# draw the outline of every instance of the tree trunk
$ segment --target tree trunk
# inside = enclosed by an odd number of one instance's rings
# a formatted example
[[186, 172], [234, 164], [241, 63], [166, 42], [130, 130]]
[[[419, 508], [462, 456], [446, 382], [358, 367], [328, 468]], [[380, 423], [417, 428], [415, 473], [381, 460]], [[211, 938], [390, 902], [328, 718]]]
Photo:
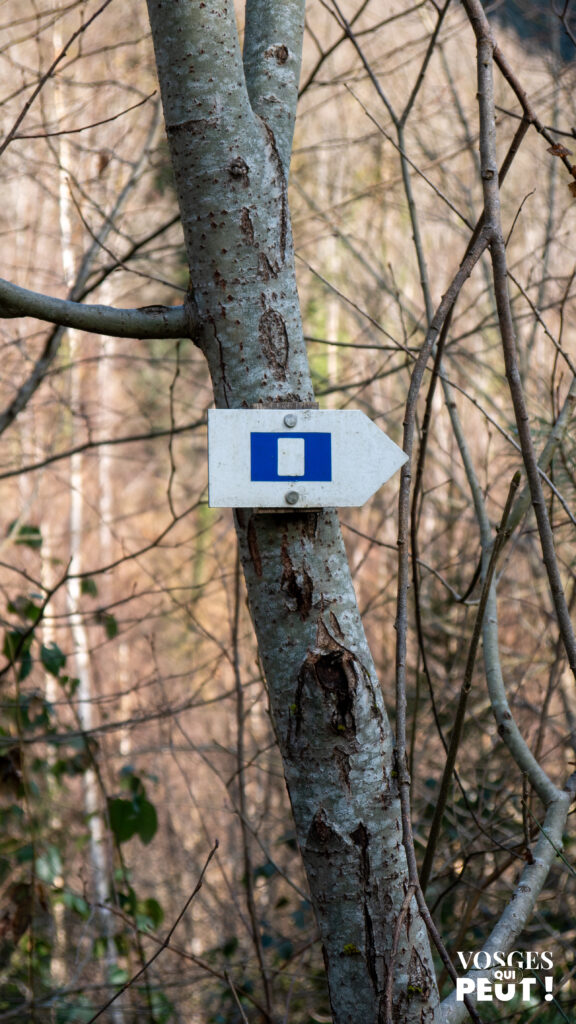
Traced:
[[[298, 837], [323, 942], [334, 1022], [417, 1024], [433, 1021], [438, 1000], [427, 936], [408, 886], [391, 731], [357, 607], [336, 513], [332, 510], [264, 515], [245, 508], [237, 513], [236, 522], [251, 611], [266, 674], [272, 717], [283, 759]], [[233, 3], [223, 0], [177, 3], [148, 0], [166, 123], [189, 261], [194, 312], [200, 324], [198, 341], [209, 363], [217, 406], [234, 408], [286, 403], [295, 408], [313, 400], [298, 303], [286, 186], [298, 81], [304, 9], [302, 0], [248, 2], [244, 62], [240, 53]]]

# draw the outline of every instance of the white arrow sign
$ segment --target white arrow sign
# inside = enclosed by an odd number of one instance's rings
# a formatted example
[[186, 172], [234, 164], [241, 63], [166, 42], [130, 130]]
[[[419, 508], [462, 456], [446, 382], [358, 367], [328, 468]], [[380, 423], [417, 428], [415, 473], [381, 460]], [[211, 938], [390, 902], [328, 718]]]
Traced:
[[209, 410], [208, 415], [209, 505], [215, 507], [290, 508], [360, 506], [405, 463], [407, 455], [360, 410], [333, 410], [287, 409], [235, 410]]

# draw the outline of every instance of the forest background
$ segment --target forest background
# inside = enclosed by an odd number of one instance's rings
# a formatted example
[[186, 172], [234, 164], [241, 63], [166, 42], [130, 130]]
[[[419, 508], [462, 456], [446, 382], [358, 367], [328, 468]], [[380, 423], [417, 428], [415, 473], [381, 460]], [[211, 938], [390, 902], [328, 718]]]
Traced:
[[[161, 954], [100, 1017], [116, 1024], [143, 1021], [223, 1024], [262, 1019], [307, 1024], [331, 1020], [318, 935], [301, 864], [241, 578], [230, 512], [207, 507], [206, 413], [213, 396], [204, 360], [191, 342], [116, 339], [10, 318], [2, 321], [0, 379], [3, 664], [0, 775], [0, 1020], [91, 1022], [112, 995]], [[309, 3], [290, 195], [302, 310], [316, 395], [322, 408], [362, 408], [399, 444], [413, 359], [433, 309], [455, 274], [481, 210], [474, 36], [460, 6], [429, 3], [320, 2]], [[130, 307], [183, 302], [187, 275], [144, 4], [123, 0], [103, 5], [6, 2], [2, 4], [2, 277], [45, 294]], [[498, 334], [488, 259], [477, 266], [460, 298], [416, 420], [421, 456], [411, 527], [412, 585], [408, 658], [409, 757], [416, 849], [423, 861], [462, 685], [479, 595], [479, 506], [493, 529], [501, 522], [510, 484], [522, 461]], [[520, 22], [512, 4], [495, 9], [495, 32], [548, 135], [528, 131], [503, 188], [502, 203], [520, 370], [537, 452], [547, 452], [546, 500], [568, 605], [574, 605], [574, 191], [569, 152], [575, 146], [574, 39], [569, 3], [553, 9], [535, 4]], [[451, 951], [475, 950], [497, 918], [539, 831], [539, 800], [501, 740], [478, 657], [442, 829], [426, 863], [428, 903]], [[576, 698], [554, 617], [533, 515], [527, 501], [515, 507], [512, 538], [498, 564], [501, 660], [511, 710], [537, 760], [559, 786], [572, 769], [576, 747]], [[341, 516], [358, 599], [388, 707], [393, 708], [397, 561], [397, 487], [392, 481], [364, 506]], [[570, 838], [557, 857], [520, 948], [553, 951], [555, 1003], [543, 1006], [542, 997], [484, 1008], [485, 1020], [553, 1023], [574, 1018], [575, 876]], [[502, 76], [496, 82], [500, 158], [519, 128], [519, 100]]]

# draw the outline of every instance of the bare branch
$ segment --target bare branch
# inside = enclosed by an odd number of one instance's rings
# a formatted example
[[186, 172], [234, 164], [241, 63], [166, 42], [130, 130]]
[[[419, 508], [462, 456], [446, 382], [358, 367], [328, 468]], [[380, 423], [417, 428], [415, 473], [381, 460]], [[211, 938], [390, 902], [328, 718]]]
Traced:
[[156, 305], [131, 309], [120, 309], [103, 305], [86, 305], [28, 290], [0, 278], [0, 317], [7, 318], [29, 316], [58, 325], [115, 337], [147, 339], [191, 337], [195, 329], [193, 323], [190, 305], [172, 307]]
[[544, 497], [539, 469], [530, 429], [529, 415], [524, 396], [517, 358], [514, 326], [507, 283], [507, 261], [501, 222], [498, 174], [496, 159], [496, 140], [492, 62], [495, 44], [483, 8], [478, 0], [463, 0], [477, 39], [478, 53], [478, 88], [480, 119], [480, 147], [486, 223], [489, 232], [496, 301], [507, 377], [514, 410], [519, 439], [539, 531], [543, 558], [547, 571], [552, 598], [558, 623], [571, 669], [576, 679], [576, 638], [566, 600], [555, 551], [553, 534]]
[[184, 916], [195, 897], [202, 887], [207, 869], [219, 846], [219, 841], [215, 840], [214, 844], [207, 858], [196, 885], [164, 939], [156, 951], [136, 974], [126, 982], [98, 1012], [89, 1019], [88, 1024], [92, 1024], [99, 1019], [108, 1007], [143, 976], [165, 949], [169, 947], [173, 935], [178, 925]]
[[106, 0], [103, 4], [71, 35], [62, 49], [57, 55], [47, 70], [41, 77], [29, 98], [24, 105], [16, 120], [0, 145], [0, 156], [14, 139], [20, 125], [47, 81], [53, 76], [56, 69], [66, 55], [69, 48], [74, 41], [85, 32], [88, 28], [110, 4], [113, 0]]

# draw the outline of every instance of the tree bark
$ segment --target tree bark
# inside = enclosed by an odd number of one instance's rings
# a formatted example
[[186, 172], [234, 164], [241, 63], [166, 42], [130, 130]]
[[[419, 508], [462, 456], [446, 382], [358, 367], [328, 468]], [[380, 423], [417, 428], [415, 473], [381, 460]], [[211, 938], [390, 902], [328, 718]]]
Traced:
[[[250, 606], [267, 680], [271, 713], [282, 756], [299, 841], [322, 938], [335, 1024], [417, 1024], [435, 1021], [438, 998], [427, 935], [408, 885], [391, 730], [357, 607], [336, 513], [332, 510], [265, 515], [246, 508], [238, 511], [236, 522]], [[301, 325], [287, 197], [287, 173], [294, 120], [304, 13], [304, 2], [248, 2], [244, 62], [240, 52], [233, 3], [226, 0], [178, 3], [148, 0], [166, 123], [190, 268], [192, 304], [199, 324], [198, 340], [210, 367], [216, 403], [220, 407], [311, 403], [313, 395]]]

